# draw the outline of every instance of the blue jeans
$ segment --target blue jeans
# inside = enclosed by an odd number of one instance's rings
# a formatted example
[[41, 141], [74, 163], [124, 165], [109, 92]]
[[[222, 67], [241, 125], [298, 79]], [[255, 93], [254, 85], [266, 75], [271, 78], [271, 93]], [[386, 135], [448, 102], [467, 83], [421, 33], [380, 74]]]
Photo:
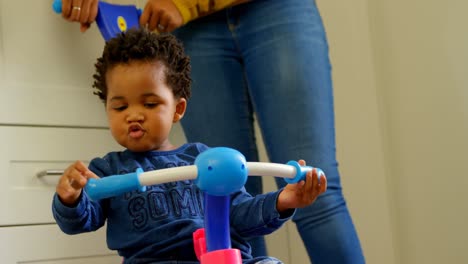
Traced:
[[[187, 140], [191, 142], [200, 141], [212, 147], [223, 146], [234, 148], [243, 153], [248, 161], [259, 161], [253, 122], [256, 114], [270, 162], [285, 163], [290, 160], [304, 159], [309, 165], [321, 168], [326, 174], [328, 181], [328, 190], [312, 205], [297, 212], [293, 220], [296, 224], [311, 260], [316, 264], [359, 264], [364, 262], [361, 246], [341, 190], [340, 178], [336, 160], [333, 94], [327, 41], [321, 18], [313, 0], [257, 0], [224, 10], [191, 22], [176, 31], [176, 35], [183, 43], [192, 63], [193, 95], [188, 104], [188, 110], [182, 123]], [[260, 177], [250, 177], [245, 188], [254, 195], [263, 191]], [[252, 240], [253, 256], [267, 255], [263, 238]], [[283, 179], [275, 179], [279, 187], [286, 185]]]

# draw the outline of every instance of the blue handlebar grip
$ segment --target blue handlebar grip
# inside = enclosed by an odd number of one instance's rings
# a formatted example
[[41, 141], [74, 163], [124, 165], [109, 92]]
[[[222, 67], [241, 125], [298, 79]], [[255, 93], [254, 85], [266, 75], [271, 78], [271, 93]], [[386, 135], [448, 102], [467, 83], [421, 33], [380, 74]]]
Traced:
[[55, 13], [60, 14], [62, 13], [62, 1], [60, 0], [54, 0], [52, 4], [52, 7]]
[[[314, 168], [315, 167], [307, 166], [302, 166], [296, 161], [292, 160], [288, 162], [287, 161], [287, 165], [290, 165], [296, 168], [296, 174], [294, 178], [284, 178], [284, 180], [288, 183], [296, 183], [300, 181], [305, 179], [306, 173], [314, 169]], [[315, 168], [317, 171], [318, 177], [320, 181], [320, 177], [324, 174], [322, 170], [318, 168]]]
[[98, 179], [93, 178], [89, 179], [84, 189], [86, 193], [90, 199], [95, 201], [115, 196], [131, 191], [144, 188], [145, 187], [140, 185], [139, 176], [143, 171], [140, 167], [135, 171], [137, 172], [127, 174], [119, 175], [114, 175]]

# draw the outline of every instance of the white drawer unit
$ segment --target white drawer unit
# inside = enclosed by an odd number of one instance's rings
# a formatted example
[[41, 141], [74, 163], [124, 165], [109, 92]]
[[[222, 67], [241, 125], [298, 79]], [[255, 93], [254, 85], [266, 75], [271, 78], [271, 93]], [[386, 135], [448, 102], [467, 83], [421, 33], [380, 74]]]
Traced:
[[114, 252], [107, 249], [105, 239], [105, 228], [102, 228], [96, 232], [70, 236], [62, 233], [59, 229], [57, 225], [52, 224], [48, 225], [27, 226], [7, 227], [0, 227], [0, 256], [2, 264], [24, 263], [51, 264], [81, 264], [85, 263], [100, 264], [117, 264], [122, 262], [122, 258]]
[[89, 263], [102, 264], [121, 263], [121, 258], [107, 248], [105, 237], [105, 227], [96, 232], [70, 236], [61, 232], [52, 217], [51, 208], [52, 199], [56, 184], [61, 174], [38, 177], [41, 172], [57, 170], [63, 170], [76, 160], [81, 160], [87, 163], [94, 157], [101, 156], [110, 151], [123, 149], [114, 140], [107, 129], [96, 129], [45, 127], [13, 126], [0, 126], [0, 180], [2, 184], [2, 190], [0, 194], [0, 245], [0, 263], [11, 264], [15, 263], [68, 264]]
[[0, 226], [54, 223], [51, 211], [51, 203], [56, 184], [61, 174], [41, 177], [37, 177], [40, 173], [49, 170], [63, 170], [76, 160], [81, 160], [86, 163], [95, 157], [102, 156], [110, 151], [123, 149], [114, 141], [107, 129], [50, 128], [44, 127], [32, 127], [0, 126], [0, 137], [1, 141], [0, 156], [0, 179], [2, 183], [2, 190], [0, 194]]
[[108, 130], [104, 105], [92, 92], [94, 65], [96, 59], [102, 52], [104, 42], [96, 26], [91, 27], [85, 34], [80, 33], [78, 23], [69, 23], [52, 11], [52, 0], [22, 1], [0, 0], [0, 187], [0, 263], [77, 264], [87, 263], [100, 264], [117, 264], [122, 262], [121, 258], [107, 248], [104, 228], [96, 232], [71, 236], [61, 233], [51, 214], [51, 205], [56, 183], [61, 174], [38, 177], [41, 172], [61, 171], [77, 160], [87, 162], [110, 151], [123, 149], [113, 139]]
[[95, 24], [85, 35], [80, 32], [76, 23], [68, 23], [61, 16], [54, 13], [51, 6], [52, 0], [38, 0], [25, 2], [21, 1], [0, 0], [0, 124], [43, 125], [87, 127], [106, 127], [104, 107], [92, 89], [95, 59], [102, 53], [104, 42]]

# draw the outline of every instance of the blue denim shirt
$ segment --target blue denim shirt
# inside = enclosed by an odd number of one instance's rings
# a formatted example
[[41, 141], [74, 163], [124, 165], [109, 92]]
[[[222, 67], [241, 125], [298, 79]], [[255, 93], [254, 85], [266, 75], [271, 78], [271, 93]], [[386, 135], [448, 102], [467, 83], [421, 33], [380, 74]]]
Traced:
[[[144, 192], [134, 191], [97, 202], [89, 200], [84, 191], [76, 207], [68, 207], [61, 203], [56, 194], [53, 200], [52, 210], [57, 223], [64, 233], [73, 234], [94, 231], [103, 226], [107, 220], [107, 244], [110, 249], [117, 250], [120, 255], [124, 257], [126, 263], [139, 263], [138, 259], [159, 262], [175, 260], [184, 261], [197, 261], [193, 246], [192, 233], [198, 229], [204, 227], [204, 217], [203, 195], [199, 188], [190, 180], [148, 186]], [[230, 219], [232, 247], [240, 250], [243, 259], [247, 260], [252, 259], [250, 246], [246, 241], [246, 237], [269, 234], [277, 229], [295, 213], [293, 209], [285, 215], [280, 215], [276, 209], [276, 202], [280, 191], [259, 195], [253, 198], [243, 188], [231, 195]], [[89, 168], [100, 177], [133, 172], [138, 168], [148, 171], [179, 166], [193, 165], [197, 155], [209, 147], [199, 143], [186, 144], [175, 150], [162, 152], [155, 151], [151, 152], [137, 153], [127, 150], [120, 152], [112, 152], [101, 158], [92, 159]]]

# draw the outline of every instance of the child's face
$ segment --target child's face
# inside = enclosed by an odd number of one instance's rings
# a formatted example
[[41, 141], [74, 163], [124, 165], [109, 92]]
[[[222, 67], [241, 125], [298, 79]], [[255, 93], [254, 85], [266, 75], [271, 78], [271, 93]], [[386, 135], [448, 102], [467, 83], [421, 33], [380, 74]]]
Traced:
[[173, 94], [172, 90], [168, 87], [165, 81], [165, 65], [158, 63], [133, 62], [127, 65], [124, 64], [118, 65], [108, 71], [106, 77], [108, 92], [106, 100], [106, 111], [112, 135], [118, 143], [130, 150], [138, 152], [156, 150], [170, 150], [174, 148], [169, 142], [168, 137], [173, 124], [181, 119], [185, 111], [186, 101], [184, 98], [176, 99]]

